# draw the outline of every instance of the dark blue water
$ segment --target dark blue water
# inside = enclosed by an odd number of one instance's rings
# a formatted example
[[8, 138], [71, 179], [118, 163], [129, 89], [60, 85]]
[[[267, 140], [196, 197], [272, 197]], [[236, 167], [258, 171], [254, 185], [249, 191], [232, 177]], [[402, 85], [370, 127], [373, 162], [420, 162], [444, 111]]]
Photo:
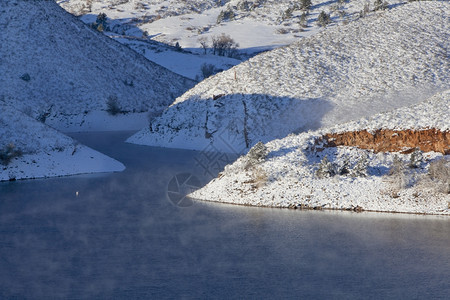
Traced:
[[365, 213], [302, 211], [244, 207], [196, 202], [191, 206], [182, 208], [173, 204], [167, 196], [167, 185], [174, 175], [185, 172], [195, 173], [202, 180], [198, 166], [194, 163], [199, 156], [198, 152], [145, 147], [121, 143], [129, 133], [73, 134], [81, 141], [118, 159], [127, 166], [127, 170], [119, 173], [0, 183], [0, 298], [68, 299], [91, 298], [99, 299], [144, 298], [309, 298], [313, 299], [338, 298], [444, 299], [450, 295], [450, 219], [442, 217]]

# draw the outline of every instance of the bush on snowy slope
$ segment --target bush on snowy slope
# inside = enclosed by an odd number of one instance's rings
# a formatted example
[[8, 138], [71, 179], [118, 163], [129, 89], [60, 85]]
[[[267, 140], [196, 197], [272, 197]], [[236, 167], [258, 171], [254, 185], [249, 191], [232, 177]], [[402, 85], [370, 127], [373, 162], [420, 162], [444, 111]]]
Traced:
[[244, 168], [245, 169], [249, 169], [264, 161], [266, 158], [268, 153], [267, 148], [262, 142], [258, 142], [256, 145], [251, 148], [246, 156], [247, 160], [246, 164]]
[[322, 11], [319, 15], [317, 19], [317, 21], [318, 25], [322, 27], [326, 27], [330, 22], [331, 24], [331, 18], [329, 14], [325, 13], [325, 11]]
[[450, 194], [450, 160], [446, 160], [444, 157], [431, 163], [430, 162], [428, 174], [430, 178], [435, 184], [437, 190], [443, 193]]
[[16, 158], [21, 156], [23, 154], [21, 150], [16, 148], [14, 145], [14, 144], [11, 143], [7, 145], [2, 149], [0, 149], [0, 164], [7, 166], [12, 160]]

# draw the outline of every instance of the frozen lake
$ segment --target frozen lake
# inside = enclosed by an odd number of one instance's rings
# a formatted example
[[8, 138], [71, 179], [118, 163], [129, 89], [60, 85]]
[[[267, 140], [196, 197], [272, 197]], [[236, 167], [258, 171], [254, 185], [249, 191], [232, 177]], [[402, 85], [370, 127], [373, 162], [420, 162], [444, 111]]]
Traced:
[[167, 193], [169, 183], [176, 174], [192, 173], [204, 184], [204, 171], [215, 172], [220, 160], [208, 161], [203, 153], [170, 149], [153, 148], [122, 143], [130, 132], [72, 134], [76, 139], [124, 163], [128, 169], [121, 173], [73, 176], [61, 178], [0, 183], [0, 298], [123, 298], [284, 298], [406, 298], [446, 298], [450, 293], [450, 219], [445, 217], [367, 213], [303, 211], [245, 207], [197, 202], [187, 207], [178, 207]]

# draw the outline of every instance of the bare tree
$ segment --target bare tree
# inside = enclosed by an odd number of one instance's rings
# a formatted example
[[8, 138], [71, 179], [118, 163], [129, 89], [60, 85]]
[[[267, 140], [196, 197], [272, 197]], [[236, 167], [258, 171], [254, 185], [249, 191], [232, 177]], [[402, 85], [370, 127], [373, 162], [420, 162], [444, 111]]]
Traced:
[[230, 36], [223, 33], [221, 35], [217, 36], [213, 36], [212, 39], [213, 54], [215, 54], [221, 56], [226, 56], [231, 57], [235, 56], [237, 47], [239, 47], [239, 44], [234, 41]]
[[92, 1], [94, 0], [86, 0], [86, 7], [88, 12], [92, 12]]
[[198, 37], [198, 42], [199, 42], [204, 51], [204, 54], [208, 53], [207, 52], [207, 50], [209, 46], [208, 38], [203, 36], [199, 38]]

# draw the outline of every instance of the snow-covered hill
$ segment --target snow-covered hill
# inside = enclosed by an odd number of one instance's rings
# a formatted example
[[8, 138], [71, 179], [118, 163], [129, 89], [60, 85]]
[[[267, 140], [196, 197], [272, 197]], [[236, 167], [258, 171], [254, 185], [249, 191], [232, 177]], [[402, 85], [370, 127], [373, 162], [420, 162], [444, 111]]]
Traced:
[[[191, 194], [193, 198], [204, 200], [247, 205], [302, 208], [309, 209], [341, 209], [440, 214], [450, 215], [450, 110], [450, 90], [446, 90], [419, 104], [376, 115], [372, 117], [317, 131], [288, 136], [284, 139], [271, 141], [264, 146], [260, 145], [231, 165], [227, 166], [222, 173], [205, 187]], [[402, 144], [406, 146], [408, 137], [414, 146], [436, 144], [446, 155], [436, 152], [411, 152], [408, 147], [396, 152], [365, 150], [358, 146], [334, 146], [324, 142], [323, 137], [328, 133], [359, 132], [365, 130], [370, 131], [381, 130], [395, 130], [384, 138], [395, 140], [397, 136], [403, 136]], [[434, 137], [439, 131], [441, 134], [439, 140]], [[428, 131], [428, 136], [419, 134]]]
[[[197, 76], [202, 79], [200, 72], [201, 65], [205, 63], [214, 65], [218, 70], [225, 70], [237, 64], [237, 60], [225, 57], [212, 56], [212, 39], [222, 34], [227, 34], [239, 45], [237, 53], [239, 59], [244, 60], [257, 53], [290, 44], [301, 38], [315, 34], [323, 28], [317, 22], [319, 16], [322, 11], [330, 16], [330, 26], [348, 23], [373, 13], [376, 5], [366, 0], [339, 1], [317, 0], [185, 0], [123, 0], [119, 1], [99, 0], [57, 0], [59, 4], [70, 12], [80, 16], [85, 23], [91, 24], [95, 22], [98, 14], [105, 13], [108, 18], [104, 33], [129, 46], [153, 61], [177, 73], [193, 78]], [[405, 2], [401, 0], [391, 0], [380, 3], [393, 7]], [[181, 52], [161, 45], [174, 45], [178, 43], [186, 52]], [[209, 53], [205, 54], [199, 39], [202, 39]]]
[[8, 180], [58, 176], [86, 173], [121, 171], [125, 169], [124, 165], [117, 161], [87, 147], [78, 143], [70, 138], [14, 109], [8, 105], [0, 102], [0, 181]]
[[[147, 110], [157, 114], [177, 97], [194, 85], [194, 81], [178, 75], [146, 59], [137, 53], [90, 28], [58, 6], [54, 1], [30, 1], [2, 0], [0, 18], [0, 100], [10, 104], [24, 113], [62, 130], [98, 130], [138, 128], [147, 122]], [[117, 117], [107, 113], [107, 107], [118, 112]]]
[[264, 142], [283, 137], [292, 132], [302, 132], [357, 119], [361, 117], [419, 102], [438, 90], [446, 89], [450, 78], [448, 49], [450, 37], [450, 4], [445, 2], [427, 2], [407, 3], [387, 11], [381, 11], [347, 25], [333, 27], [286, 47], [261, 54], [231, 69], [205, 80], [176, 100], [160, 117], [128, 140], [133, 143], [158, 146], [203, 149], [209, 145], [217, 150], [236, 152], [247, 149], [260, 140]]
[[[340, 1], [314, 0], [310, 1], [309, 9], [301, 5], [309, 1], [291, 0], [186, 0], [182, 1], [174, 0], [123, 0], [119, 1], [99, 0], [58, 0], [59, 5], [76, 15], [84, 15], [83, 20], [93, 19], [89, 15], [94, 16], [100, 13], [106, 13], [111, 19], [120, 20], [122, 24], [127, 25], [125, 32], [130, 35], [141, 34], [145, 31], [156, 40], [170, 44], [179, 41], [183, 48], [199, 48], [198, 37], [210, 37], [217, 34], [226, 33], [232, 35], [241, 46], [241, 48], [251, 52], [265, 50], [282, 45], [290, 44], [298, 38], [315, 32], [319, 26], [316, 22], [319, 14], [323, 11], [330, 14], [332, 23], [337, 24], [350, 22], [358, 18], [362, 15], [370, 14], [375, 8], [375, 4], [364, 0]], [[305, 27], [299, 24], [302, 13], [307, 12]], [[392, 0], [384, 2], [390, 6], [405, 2], [398, 0]]]

